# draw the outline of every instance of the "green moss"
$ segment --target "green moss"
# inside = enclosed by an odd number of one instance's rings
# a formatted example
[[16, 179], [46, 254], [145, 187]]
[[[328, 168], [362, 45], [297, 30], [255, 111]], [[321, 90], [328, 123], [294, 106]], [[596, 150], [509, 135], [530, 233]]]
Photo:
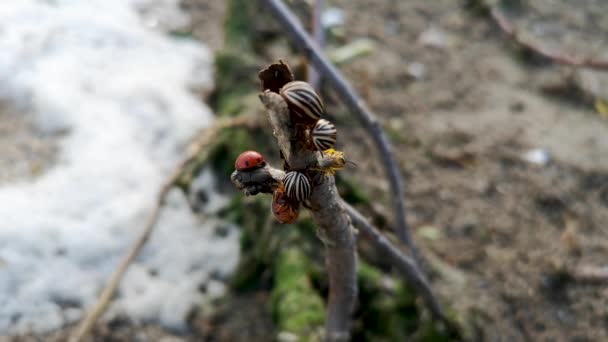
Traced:
[[268, 237], [272, 231], [267, 231], [273, 227], [267, 224], [269, 210], [269, 197], [260, 195], [244, 199], [241, 193], [235, 195], [230, 207], [220, 214], [237, 219], [234, 222], [242, 227], [241, 240], [241, 250], [242, 254], [236, 271], [231, 281], [231, 287], [235, 290], [243, 292], [263, 287], [270, 277], [269, 268], [271, 264], [271, 259], [266, 255], [273, 252], [270, 247], [272, 236]]
[[367, 204], [372, 203], [368, 195], [358, 183], [349, 177], [338, 174], [336, 176], [336, 184], [340, 190], [340, 194], [344, 200], [348, 203], [352, 205], [361, 204]]
[[246, 150], [255, 149], [254, 141], [250, 132], [245, 129], [232, 129], [230, 130], [225, 130], [219, 134], [218, 138], [221, 142], [213, 152], [211, 158], [213, 161], [213, 167], [217, 170], [219, 174], [226, 175], [227, 179], [234, 170], [234, 163], [239, 154]]
[[296, 335], [303, 341], [317, 340], [317, 331], [323, 326], [325, 319], [325, 311], [323, 301], [312, 285], [308, 274], [310, 267], [307, 256], [297, 248], [293, 247], [284, 250], [276, 259], [274, 270], [275, 279], [271, 297], [274, 318], [280, 331], [287, 331]]
[[362, 285], [364, 290], [371, 290], [378, 286], [384, 276], [379, 270], [364, 262], [360, 262], [358, 266], [358, 280]]
[[384, 127], [385, 131], [388, 139], [391, 144], [402, 144], [407, 142], [407, 136], [404, 134], [407, 133], [407, 130], [402, 128], [402, 127], [397, 128], [390, 125], [388, 125]]
[[188, 189], [192, 180], [201, 170], [210, 159], [212, 165], [220, 174], [224, 174], [228, 178], [230, 174], [234, 171], [234, 161], [242, 151], [250, 149], [255, 145], [250, 132], [246, 129], [238, 127], [236, 128], [227, 128], [220, 131], [213, 141], [211, 146], [207, 146], [192, 160], [185, 166], [179, 180], [177, 181], [177, 185], [184, 190]]
[[358, 329], [354, 333], [355, 340], [374, 341], [397, 341], [406, 340], [416, 329], [419, 313], [415, 304], [415, 298], [411, 290], [401, 282], [383, 274], [377, 269], [361, 261], [358, 271], [359, 293], [360, 308], [356, 316]]
[[195, 40], [195, 37], [193, 36], [193, 32], [189, 30], [181, 30], [177, 29], [179, 30], [173, 30], [169, 32], [169, 35], [174, 38], [178, 39], [189, 40]]
[[234, 116], [248, 110], [248, 106], [253, 102], [249, 97], [256, 96], [254, 104], [259, 105], [256, 94], [259, 90], [259, 83], [257, 79], [257, 74], [259, 70], [252, 47], [254, 40], [254, 18], [251, 14], [255, 12], [256, 1], [244, 0], [229, 0], [227, 6], [224, 25], [225, 33], [225, 45], [224, 49], [215, 54], [215, 78], [216, 90], [211, 99], [212, 105], [220, 116]]
[[428, 342], [444, 342], [455, 340], [459, 340], [445, 334], [445, 332], [438, 328], [438, 326], [435, 322], [431, 321], [425, 321], [422, 325], [416, 335], [415, 341]]
[[252, 29], [253, 25], [251, 15], [255, 1], [247, 0], [227, 0], [227, 8], [224, 22], [225, 44], [227, 46], [241, 47], [244, 51], [251, 51], [251, 46], [253, 39]]
[[219, 115], [224, 117], [229, 116], [236, 116], [244, 111], [251, 110], [250, 106], [254, 103], [259, 107], [259, 101], [256, 96], [259, 91], [259, 82], [257, 79], [257, 75], [259, 67], [251, 56], [245, 52], [237, 48], [226, 47], [225, 49], [217, 53], [215, 57], [215, 91], [211, 99], [211, 103]]
[[465, 0], [464, 3], [464, 7], [474, 15], [484, 17], [489, 15], [489, 8], [486, 3], [482, 0]]
[[[297, 235], [296, 239], [295, 243], [299, 244], [301, 248], [306, 248], [311, 247], [315, 249], [318, 249], [317, 243], [319, 243], [316, 237], [316, 227], [311, 217], [307, 214], [305, 209], [300, 208], [300, 216], [293, 226], [294, 230], [297, 231]], [[302, 243], [305, 241], [310, 243]], [[313, 244], [313, 246], [309, 245]]]
[[244, 209], [242, 202], [244, 196], [240, 193], [236, 193], [238, 194], [233, 195], [228, 204], [218, 212], [218, 216], [223, 219], [233, 223], [237, 225], [241, 225], [243, 223]]

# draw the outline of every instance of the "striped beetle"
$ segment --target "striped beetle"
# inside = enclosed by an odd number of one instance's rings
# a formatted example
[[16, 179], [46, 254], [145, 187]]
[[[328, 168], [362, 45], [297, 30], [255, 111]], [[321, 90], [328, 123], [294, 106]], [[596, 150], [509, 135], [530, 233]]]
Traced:
[[292, 81], [283, 86], [280, 90], [280, 94], [287, 103], [291, 111], [297, 114], [307, 124], [315, 124], [325, 112], [324, 106], [322, 100], [310, 84], [302, 81]]
[[324, 119], [319, 119], [311, 131], [311, 137], [313, 144], [318, 151], [324, 151], [333, 148], [336, 142], [337, 138], [337, 131], [333, 123], [329, 121]]
[[296, 171], [292, 171], [287, 173], [283, 181], [285, 189], [286, 194], [291, 198], [299, 201], [303, 201], [309, 198], [311, 194], [312, 190], [310, 182], [306, 176], [302, 173]]

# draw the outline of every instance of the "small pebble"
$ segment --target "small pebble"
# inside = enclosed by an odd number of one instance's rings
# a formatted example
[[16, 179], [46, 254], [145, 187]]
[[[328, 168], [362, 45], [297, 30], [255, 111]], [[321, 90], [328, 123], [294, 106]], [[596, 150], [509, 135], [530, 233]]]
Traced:
[[550, 160], [550, 157], [547, 151], [543, 149], [537, 148], [533, 149], [531, 149], [525, 152], [522, 157], [524, 160], [530, 163], [538, 165], [543, 166], [547, 165]]
[[423, 79], [426, 75], [427, 70], [425, 65], [421, 63], [417, 62], [413, 62], [408, 65], [407, 70], [408, 74], [414, 78], [418, 80]]
[[322, 27], [326, 28], [330, 28], [338, 26], [342, 26], [344, 23], [344, 13], [342, 9], [334, 7], [330, 7], [323, 11], [321, 15], [321, 23]]
[[441, 30], [435, 27], [430, 27], [430, 28], [422, 32], [419, 37], [418, 40], [419, 43], [425, 46], [441, 49], [445, 48], [447, 44], [446, 34]]

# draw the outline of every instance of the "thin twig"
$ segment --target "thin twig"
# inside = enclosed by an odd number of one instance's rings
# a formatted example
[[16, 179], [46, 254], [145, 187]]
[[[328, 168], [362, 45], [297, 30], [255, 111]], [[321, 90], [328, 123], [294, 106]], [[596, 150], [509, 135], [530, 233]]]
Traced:
[[[315, 0], [313, 5], [312, 18], [312, 33], [314, 40], [319, 48], [323, 49], [325, 42], [325, 31], [321, 21], [321, 18], [324, 7], [324, 0]], [[319, 92], [322, 80], [321, 74], [316, 71], [314, 66], [309, 63], [308, 70], [308, 82]]]
[[451, 326], [451, 324], [443, 312], [426, 278], [416, 264], [415, 260], [404, 253], [394, 245], [383, 235], [359, 212], [353, 207], [344, 202], [344, 206], [353, 224], [359, 231], [359, 236], [371, 242], [377, 251], [388, 258], [393, 266], [394, 266], [402, 273], [406, 280], [414, 286], [423, 299], [426, 305], [435, 319]]
[[[342, 205], [342, 201], [336, 189], [334, 175], [317, 172], [320, 154], [307, 148], [302, 139], [303, 127], [292, 120], [292, 116], [286, 102], [276, 91], [284, 85], [293, 80], [293, 76], [287, 65], [280, 61], [261, 71], [259, 75], [265, 90], [259, 97], [266, 108], [269, 121], [286, 167], [290, 171], [298, 171], [308, 175], [312, 190], [309, 198], [304, 201], [305, 206], [309, 209], [317, 230], [317, 235], [324, 244], [328, 278], [329, 278], [329, 293], [325, 331], [325, 341], [349, 341], [351, 318], [357, 296], [356, 267], [357, 262], [354, 230]], [[267, 165], [251, 170], [235, 170], [231, 176], [231, 180], [236, 188], [247, 194], [272, 193], [279, 187], [285, 176], [285, 171]]]
[[205, 129], [198, 135], [186, 158], [182, 161], [162, 186], [156, 198], [153, 209], [149, 216], [139, 237], [136, 239], [114, 271], [111, 277], [103, 289], [95, 304], [71, 335], [68, 342], [78, 342], [87, 336], [99, 318], [106, 310], [120, 282], [130, 265], [140, 252], [149, 238], [156, 224], [167, 195], [171, 189], [178, 181], [183, 174], [185, 170], [191, 163], [215, 138], [222, 129], [252, 124], [252, 119], [248, 116], [240, 117], [219, 121], [216, 124]]
[[[353, 225], [359, 230], [359, 236], [369, 241], [381, 254], [386, 256], [390, 262], [418, 292], [431, 313], [434, 319], [445, 324], [449, 328], [456, 330], [455, 326], [445, 315], [437, 299], [424, 275], [415, 263], [414, 259], [406, 254], [394, 245], [383, 235], [375, 228], [355, 208], [343, 201], [341, 205], [349, 216]], [[231, 178], [236, 187], [245, 191], [249, 188], [263, 188], [269, 193], [276, 188], [285, 176], [285, 171], [266, 165], [265, 167], [251, 172], [243, 172], [235, 171]], [[260, 186], [260, 183], [268, 183], [268, 186]]]
[[360, 98], [342, 75], [331, 63], [327, 57], [305, 31], [299, 21], [289, 9], [279, 0], [264, 0], [265, 3], [283, 27], [293, 42], [332, 86], [351, 112], [355, 114], [365, 129], [371, 136], [378, 150], [389, 180], [395, 218], [396, 233], [400, 240], [404, 243], [416, 260], [418, 260], [417, 253], [414, 246], [407, 226], [404, 202], [404, 190], [399, 170], [391, 152], [392, 148], [375, 115], [366, 108], [364, 101]]
[[[356, 259], [355, 240], [351, 224], [341, 205], [342, 201], [335, 186], [335, 180], [332, 175], [323, 176], [313, 183], [312, 195], [309, 200], [309, 206], [319, 236], [324, 243], [326, 251], [326, 262], [329, 281], [329, 294], [327, 311], [326, 332], [326, 341], [348, 341], [350, 337], [351, 316], [357, 296], [356, 273]], [[292, 138], [297, 136], [296, 127], [291, 121], [287, 105], [280, 95], [267, 91], [260, 97], [268, 111], [271, 124], [287, 163], [292, 167], [305, 170], [312, 163], [316, 162], [316, 153], [305, 149]]]
[[533, 52], [554, 62], [560, 64], [572, 66], [600, 70], [608, 70], [608, 60], [595, 59], [590, 57], [573, 56], [562, 52], [553, 51], [522, 39], [515, 28], [498, 7], [488, 5], [487, 4], [490, 16], [504, 34], [512, 41], [523, 48]]

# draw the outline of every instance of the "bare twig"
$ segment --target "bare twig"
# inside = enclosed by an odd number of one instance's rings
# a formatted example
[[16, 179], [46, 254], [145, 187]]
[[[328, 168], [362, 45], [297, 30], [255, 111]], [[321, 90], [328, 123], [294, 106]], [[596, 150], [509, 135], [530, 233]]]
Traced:
[[[313, 187], [310, 204], [313, 220], [318, 228], [318, 233], [325, 245], [327, 269], [330, 289], [327, 313], [326, 330], [326, 338], [330, 341], [349, 341], [351, 316], [357, 295], [356, 280], [356, 256], [353, 230], [349, 219], [341, 205], [341, 200], [335, 186], [334, 176], [322, 176]], [[293, 132], [293, 125], [287, 124], [283, 120], [290, 117], [286, 103], [277, 93], [267, 92], [261, 96], [262, 101], [269, 111], [271, 123], [277, 136], [290, 130]], [[300, 168], [305, 167], [316, 161], [316, 154], [296, 146], [292, 146], [293, 140], [283, 141], [280, 147], [285, 157], [290, 150], [290, 158], [285, 160], [291, 167]], [[292, 137], [294, 133], [286, 133], [287, 136]]]
[[264, 2], [284, 28], [291, 39], [300, 49], [308, 59], [332, 86], [351, 112], [355, 114], [363, 126], [371, 136], [378, 150], [390, 183], [390, 189], [392, 197], [395, 220], [396, 233], [399, 238], [408, 248], [417, 261], [417, 255], [406, 222], [406, 214], [404, 204], [404, 191], [399, 170], [391, 152], [392, 148], [375, 115], [367, 109], [363, 101], [356, 93], [337, 69], [331, 64], [326, 56], [305, 31], [299, 21], [289, 9], [279, 0], [264, 0]]
[[[321, 175], [314, 181], [312, 196], [307, 206], [311, 209], [313, 219], [319, 228], [319, 235], [326, 247], [328, 272], [330, 280], [330, 288], [328, 312], [328, 321], [325, 323], [329, 340], [341, 340], [349, 337], [348, 328], [352, 309], [356, 294], [356, 284], [354, 276], [356, 263], [351, 221], [358, 227], [362, 236], [370, 241], [378, 250], [389, 258], [391, 262], [418, 291], [435, 319], [444, 323], [450, 330], [455, 328], [445, 316], [426, 279], [413, 258], [402, 252], [380, 233], [359, 213], [340, 198], [335, 187], [333, 176]], [[298, 143], [298, 127], [292, 123], [288, 108], [282, 97], [267, 89], [260, 97], [267, 109], [268, 115], [284, 159], [291, 169], [302, 170], [313, 169], [317, 160], [317, 152], [311, 152]], [[278, 188], [285, 176], [285, 171], [267, 165], [253, 170], [235, 171], [231, 177], [234, 186], [248, 194], [262, 192], [271, 193]], [[279, 89], [282, 83], [277, 80], [290, 80], [288, 69], [282, 62], [271, 66], [260, 73], [264, 88]]]
[[[356, 274], [356, 256], [354, 231], [342, 205], [342, 201], [336, 189], [334, 176], [313, 171], [318, 165], [319, 153], [307, 149], [301, 140], [301, 126], [292, 121], [290, 113], [286, 103], [280, 95], [274, 91], [293, 79], [288, 67], [282, 63], [277, 63], [262, 71], [260, 75], [265, 91], [259, 96], [267, 111], [268, 117], [285, 163], [291, 169], [309, 174], [312, 181], [312, 194], [305, 204], [310, 210], [317, 229], [317, 234], [325, 245], [327, 270], [329, 281], [329, 296], [325, 329], [325, 339], [329, 341], [348, 341], [350, 337], [351, 316], [357, 295]], [[236, 170], [231, 177], [232, 183], [246, 194], [253, 194], [261, 192], [272, 193], [279, 185], [285, 176], [285, 171], [267, 166], [253, 170]]]
[[[431, 313], [434, 319], [441, 322], [454, 331], [458, 330], [454, 324], [446, 317], [440, 305], [424, 275], [415, 263], [414, 259], [406, 254], [394, 245], [365, 219], [355, 208], [342, 201], [341, 208], [330, 209], [330, 213], [336, 210], [340, 211], [344, 209], [350, 218], [352, 223], [359, 231], [359, 236], [369, 241], [379, 252], [387, 257], [391, 263], [418, 292]], [[271, 193], [279, 184], [285, 176], [285, 171], [267, 165], [263, 168], [257, 169], [251, 172], [245, 172], [235, 171], [231, 178], [236, 187], [242, 190], [265, 188], [266, 190], [261, 192]], [[337, 274], [345, 272], [337, 269]], [[260, 183], [264, 183], [268, 185], [260, 186]]]
[[[324, 0], [315, 0], [314, 2], [312, 14], [312, 34], [315, 41], [318, 47], [322, 49], [325, 43], [325, 31], [321, 21], [321, 18], [324, 7]], [[321, 84], [322, 79], [321, 75], [317, 72], [314, 66], [309, 64], [308, 69], [308, 80], [311, 85], [318, 91], [319, 91]]]
[[253, 124], [252, 116], [244, 116], [221, 121], [205, 129], [198, 135], [191, 148], [187, 156], [178, 166], [162, 186], [156, 198], [153, 209], [148, 218], [140, 235], [130, 248], [114, 271], [111, 277], [98, 298], [96, 303], [69, 338], [69, 342], [76, 342], [80, 341], [87, 336], [99, 318], [106, 310], [120, 282], [127, 270], [129, 266], [137, 256], [149, 238], [158, 219], [168, 193], [171, 189], [179, 180], [185, 171], [204, 149], [208, 147], [210, 142], [214, 140], [222, 129]]
[[595, 59], [590, 57], [573, 56], [562, 52], [551, 51], [548, 49], [522, 39], [515, 28], [498, 7], [486, 5], [488, 8], [490, 16], [504, 34], [516, 44], [527, 50], [531, 51], [552, 61], [559, 64], [592, 69], [603, 70], [608, 70], [608, 60]]
[[417, 266], [414, 259], [405, 254], [395, 246], [383, 235], [359, 212], [353, 207], [346, 203], [343, 203], [345, 208], [352, 221], [353, 225], [359, 230], [359, 236], [371, 242], [376, 249], [378, 251], [389, 259], [392, 265], [396, 267], [403, 275], [405, 279], [415, 287], [423, 299], [426, 305], [435, 319], [442, 322], [448, 326], [452, 325], [446, 317], [441, 308], [429, 284], [424, 275]]

